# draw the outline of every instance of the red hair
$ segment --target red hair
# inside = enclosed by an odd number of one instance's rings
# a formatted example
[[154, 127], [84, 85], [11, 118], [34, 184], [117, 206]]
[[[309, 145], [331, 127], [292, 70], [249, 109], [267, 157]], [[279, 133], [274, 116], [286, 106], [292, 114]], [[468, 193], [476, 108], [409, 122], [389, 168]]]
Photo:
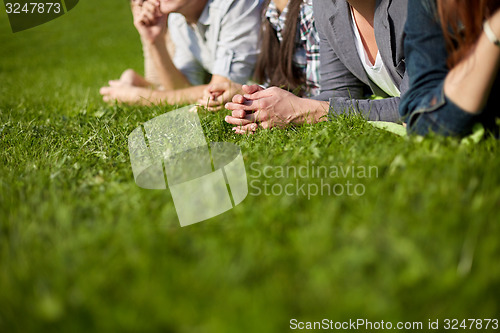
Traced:
[[500, 1], [496, 0], [437, 0], [437, 9], [449, 53], [448, 66], [452, 68], [468, 55], [474, 48], [482, 32], [483, 22], [491, 16], [496, 9], [500, 8]]

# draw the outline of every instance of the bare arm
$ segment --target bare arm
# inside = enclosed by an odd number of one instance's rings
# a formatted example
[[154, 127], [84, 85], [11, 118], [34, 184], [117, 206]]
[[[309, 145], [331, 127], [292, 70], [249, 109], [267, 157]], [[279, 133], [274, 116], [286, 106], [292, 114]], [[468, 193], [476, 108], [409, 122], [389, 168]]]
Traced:
[[167, 50], [165, 34], [164, 34], [153, 43], [146, 46], [156, 68], [159, 81], [165, 90], [170, 90], [186, 88], [191, 86], [189, 82], [182, 72], [178, 70], [174, 64], [170, 55]]
[[141, 104], [149, 105], [150, 104], [162, 104], [160, 103], [177, 104], [192, 103], [198, 100], [199, 96], [203, 94], [204, 89], [208, 87], [208, 85], [202, 85], [198, 86], [194, 86], [181, 89], [167, 91], [157, 90], [150, 91], [150, 97], [145, 96]]
[[[150, 54], [149, 49], [149, 43], [144, 41], [141, 37], [142, 48], [143, 46], [144, 66], [144, 76], [147, 81], [152, 83], [157, 87], [161, 85], [161, 83], [156, 67], [156, 65]], [[174, 47], [170, 38], [168, 30], [167, 29], [166, 35], [166, 39], [167, 51], [172, 58], [174, 54]]]
[[210, 83], [206, 85], [201, 85], [167, 91], [157, 90], [153, 90], [145, 88], [141, 90], [139, 103], [145, 105], [165, 103], [172, 104], [194, 103], [198, 101], [208, 87], [213, 84], [220, 84], [226, 82], [231, 82], [226, 78], [218, 75], [214, 75]]
[[[450, 71], [445, 80], [444, 91], [447, 97], [459, 107], [465, 111], [471, 113], [479, 113], [485, 106], [500, 66], [500, 48], [492, 43], [483, 32], [473, 52], [466, 58]], [[495, 14], [489, 20], [491, 28], [496, 36], [500, 38], [500, 10], [497, 10]]]
[[134, 23], [141, 37], [145, 54], [151, 58], [154, 64], [158, 78], [159, 83], [163, 86], [165, 90], [181, 89], [191, 86], [186, 77], [176, 68], [167, 49], [166, 39], [168, 14], [161, 13], [159, 6], [159, 2], [151, 1], [147, 1], [142, 4], [141, 13], [134, 18]]

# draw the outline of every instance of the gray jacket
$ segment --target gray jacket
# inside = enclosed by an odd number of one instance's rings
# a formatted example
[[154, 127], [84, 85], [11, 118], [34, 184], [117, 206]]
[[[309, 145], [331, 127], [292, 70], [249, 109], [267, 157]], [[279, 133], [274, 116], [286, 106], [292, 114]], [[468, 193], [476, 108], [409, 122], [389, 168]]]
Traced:
[[[400, 98], [392, 97], [379, 100], [366, 99], [367, 95], [374, 94], [378, 96], [387, 97], [387, 94], [368, 78], [358, 54], [349, 6], [346, 0], [313, 0], [313, 6], [316, 24], [320, 37], [320, 55], [321, 93], [313, 99], [330, 101], [330, 115], [344, 114], [352, 112], [359, 113], [369, 120], [376, 120], [396, 122], [400, 120], [398, 109]], [[408, 88], [408, 78], [406, 74], [403, 42], [408, 0], [377, 0], [374, 23], [375, 36], [381, 57], [393, 81], [403, 95]]]

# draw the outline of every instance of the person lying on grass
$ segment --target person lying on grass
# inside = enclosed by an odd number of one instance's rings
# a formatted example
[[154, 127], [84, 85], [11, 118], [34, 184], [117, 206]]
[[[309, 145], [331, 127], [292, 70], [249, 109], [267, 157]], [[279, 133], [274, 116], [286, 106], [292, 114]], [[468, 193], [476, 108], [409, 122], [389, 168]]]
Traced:
[[[267, 0], [264, 4], [263, 19], [261, 27], [260, 51], [254, 76], [254, 81], [267, 86], [279, 86], [299, 96], [309, 97], [318, 95], [320, 91], [319, 80], [319, 36], [315, 26], [313, 15], [312, 0]], [[231, 101], [234, 95], [242, 93], [240, 84], [233, 82], [228, 83], [212, 84], [205, 91], [204, 97], [198, 102], [212, 110], [217, 110], [223, 106], [225, 102]]]
[[[108, 87], [101, 88], [100, 92], [106, 102], [116, 101], [124, 103], [136, 104], [167, 103], [172, 104], [188, 102], [195, 102], [202, 96], [206, 85], [232, 81], [239, 83], [245, 83], [251, 78], [257, 58], [258, 28], [261, 18], [261, 6], [258, 0], [136, 0], [131, 3], [135, 26], [139, 32], [145, 53], [146, 68], [151, 68], [148, 64], [152, 59], [153, 66], [158, 78], [158, 86], [130, 70], [125, 71], [120, 80], [110, 81]], [[176, 51], [172, 57], [167, 50], [166, 42], [167, 22], [169, 32]]]
[[480, 123], [498, 133], [496, 118], [500, 118], [500, 78], [498, 74], [500, 66], [500, 1], [496, 0], [479, 1], [475, 0], [409, 0], [409, 18], [405, 29], [407, 37], [405, 47], [410, 83], [409, 91], [403, 99], [400, 108], [401, 115], [408, 118], [409, 134], [427, 135], [432, 132], [447, 136], [465, 136], [471, 132], [475, 124]]
[[[256, 85], [241, 87], [245, 95], [236, 95], [231, 102], [226, 104], [226, 108], [232, 110], [232, 116], [225, 117], [227, 122], [234, 125], [233, 131], [241, 134], [255, 131], [259, 126], [265, 128], [323, 121], [338, 114], [355, 113], [360, 114], [369, 120], [376, 120], [396, 122], [400, 120], [398, 109], [400, 96], [408, 87], [403, 48], [403, 33], [407, 9], [407, 0], [324, 0], [312, 2], [316, 24], [320, 37], [320, 77], [321, 93], [312, 99], [300, 98], [282, 89], [275, 87], [264, 89]], [[374, 100], [366, 97], [372, 94], [386, 98]]]

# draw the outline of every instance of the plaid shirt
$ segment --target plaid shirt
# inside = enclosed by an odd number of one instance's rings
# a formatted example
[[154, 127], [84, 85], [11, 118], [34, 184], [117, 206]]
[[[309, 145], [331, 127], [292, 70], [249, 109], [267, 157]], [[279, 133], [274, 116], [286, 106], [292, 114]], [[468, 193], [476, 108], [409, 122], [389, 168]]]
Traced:
[[[316, 29], [313, 15], [312, 0], [303, 0], [301, 7], [297, 29], [296, 48], [294, 56], [294, 62], [297, 67], [302, 69], [306, 77], [306, 91], [305, 96], [308, 97], [318, 95], [320, 91], [320, 78], [319, 71], [320, 61], [319, 46], [320, 42], [318, 33]], [[282, 40], [282, 33], [285, 27], [287, 12], [288, 14], [288, 5], [280, 14], [277, 9], [275, 3], [271, 0], [266, 12], [266, 16], [272, 26], [275, 30], [280, 43]]]

